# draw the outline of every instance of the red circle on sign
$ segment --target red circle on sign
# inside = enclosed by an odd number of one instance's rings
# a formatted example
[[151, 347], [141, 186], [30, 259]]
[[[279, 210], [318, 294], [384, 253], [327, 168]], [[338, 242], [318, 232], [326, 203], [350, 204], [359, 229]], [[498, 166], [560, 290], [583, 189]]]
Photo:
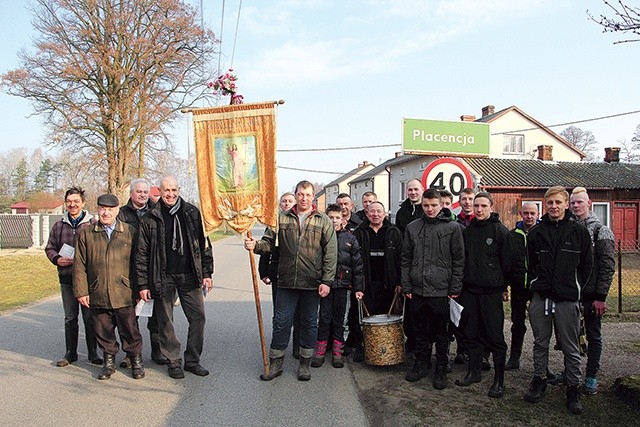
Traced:
[[[471, 173], [467, 167], [460, 161], [454, 158], [439, 158], [430, 163], [425, 169], [422, 175], [421, 181], [424, 189], [428, 189], [427, 182], [427, 178], [430, 172], [438, 166], [444, 164], [452, 165], [459, 169], [460, 172], [463, 173], [466, 181], [465, 184], [468, 187], [472, 186], [472, 178]], [[453, 206], [454, 208], [459, 206], [459, 202], [455, 202]]]

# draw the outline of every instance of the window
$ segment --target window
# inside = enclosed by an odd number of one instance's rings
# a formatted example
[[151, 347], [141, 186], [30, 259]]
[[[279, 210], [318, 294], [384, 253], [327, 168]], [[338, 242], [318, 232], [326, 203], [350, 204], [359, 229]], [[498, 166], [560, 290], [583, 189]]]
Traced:
[[404, 196], [406, 193], [406, 182], [402, 181], [404, 182], [400, 182], [400, 199], [401, 201], [404, 200]]
[[510, 134], [504, 136], [503, 154], [524, 154], [524, 135], [518, 135]]
[[428, 162], [421, 162], [420, 165], [420, 171], [424, 171], [426, 168], [428, 164]]
[[603, 225], [610, 227], [610, 220], [609, 222], [610, 214], [609, 215], [610, 204], [607, 202], [592, 202], [592, 210], [597, 216]]
[[405, 173], [405, 169], [406, 168], [402, 167], [400, 173], [402, 175], [406, 174]]

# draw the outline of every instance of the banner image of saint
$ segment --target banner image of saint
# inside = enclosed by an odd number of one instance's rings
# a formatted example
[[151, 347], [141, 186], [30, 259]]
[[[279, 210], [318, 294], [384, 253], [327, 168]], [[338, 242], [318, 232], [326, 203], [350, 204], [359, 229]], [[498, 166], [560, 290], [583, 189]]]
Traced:
[[196, 156], [201, 209], [206, 233], [212, 231], [225, 222], [238, 233], [243, 233], [250, 229], [256, 222], [275, 227], [277, 220], [277, 190], [275, 152], [276, 143], [275, 134], [275, 111], [273, 102], [266, 103], [240, 104], [218, 107], [193, 109], [193, 115]]
[[255, 135], [248, 135], [246, 136], [241, 136], [219, 137], [215, 138], [214, 143], [216, 154], [216, 170], [215, 172], [217, 176], [216, 185], [219, 192], [224, 193], [243, 191], [249, 191], [256, 192], [259, 188], [259, 181], [256, 154]]

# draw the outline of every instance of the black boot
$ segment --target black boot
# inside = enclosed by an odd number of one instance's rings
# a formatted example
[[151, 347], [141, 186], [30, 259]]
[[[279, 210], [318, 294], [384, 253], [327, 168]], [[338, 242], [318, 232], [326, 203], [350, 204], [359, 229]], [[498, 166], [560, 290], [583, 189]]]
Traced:
[[474, 383], [478, 383], [482, 380], [481, 372], [481, 368], [483, 356], [483, 352], [482, 349], [476, 349], [469, 349], [469, 364], [468, 371], [465, 377], [461, 380], [456, 380], [455, 383], [456, 385], [465, 387], [470, 385]]
[[144, 367], [142, 361], [142, 357], [141, 355], [137, 355], [132, 358], [130, 356], [132, 371], [132, 377], [135, 379], [139, 379], [144, 378], [145, 374]]
[[78, 326], [73, 327], [65, 323], [65, 339], [66, 351], [64, 357], [56, 362], [56, 366], [63, 367], [68, 365], [77, 361], [78, 357], [77, 351], [78, 339]]
[[505, 370], [515, 370], [519, 369], [520, 365], [519, 360], [521, 356], [524, 338], [524, 335], [520, 335], [512, 334], [512, 337], [510, 353], [510, 357], [508, 361], [505, 366]]
[[150, 341], [152, 351], [151, 353], [151, 357], [154, 362], [160, 365], [166, 365], [170, 362], [169, 359], [164, 356], [160, 349], [160, 346], [159, 342]]
[[547, 386], [547, 379], [539, 376], [534, 376], [530, 383], [529, 388], [527, 392], [524, 397], [524, 400], [531, 403], [535, 403], [539, 402], [542, 398], [546, 390]]
[[488, 393], [488, 396], [494, 398], [499, 398], [503, 396], [505, 391], [504, 382], [505, 362], [506, 354], [496, 355], [494, 352], [494, 381]]
[[112, 374], [116, 371], [115, 355], [105, 354], [104, 355], [104, 363], [103, 367], [98, 376], [98, 380], [105, 380], [110, 378]]
[[416, 382], [423, 378], [427, 377], [428, 369], [428, 365], [427, 361], [420, 360], [416, 360], [413, 367], [409, 373], [405, 377], [406, 381], [411, 382]]
[[269, 374], [264, 373], [259, 376], [264, 381], [269, 381], [281, 375], [283, 371], [282, 367], [285, 353], [285, 351], [283, 350], [270, 349], [269, 360]]
[[579, 415], [583, 412], [584, 408], [579, 399], [580, 394], [580, 390], [578, 385], [568, 385], [566, 393], [566, 406], [570, 413], [575, 415]]
[[447, 374], [447, 370], [446, 365], [444, 366], [437, 365], [434, 372], [433, 387], [438, 390], [446, 389], [448, 385]]
[[305, 348], [300, 346], [300, 357], [299, 361], [300, 361], [298, 372], [298, 377], [297, 377], [299, 381], [306, 381], [310, 380], [311, 375], [310, 368], [311, 357], [313, 356], [314, 349]]

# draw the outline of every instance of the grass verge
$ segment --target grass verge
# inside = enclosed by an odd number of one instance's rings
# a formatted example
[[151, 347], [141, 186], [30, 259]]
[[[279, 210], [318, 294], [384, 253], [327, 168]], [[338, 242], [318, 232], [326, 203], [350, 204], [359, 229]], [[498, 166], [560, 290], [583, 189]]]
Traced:
[[56, 269], [43, 254], [0, 256], [0, 276], [4, 279], [0, 285], [0, 313], [50, 296], [59, 292], [59, 283]]

